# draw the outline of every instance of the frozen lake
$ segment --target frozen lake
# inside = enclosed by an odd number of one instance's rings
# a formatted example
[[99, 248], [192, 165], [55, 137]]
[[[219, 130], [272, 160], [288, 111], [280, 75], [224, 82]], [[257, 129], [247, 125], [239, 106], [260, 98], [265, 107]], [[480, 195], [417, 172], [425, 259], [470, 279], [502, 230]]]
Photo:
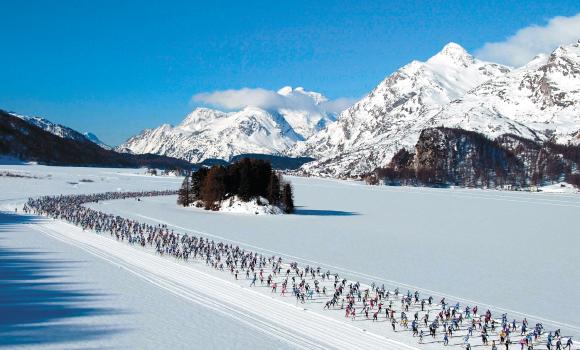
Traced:
[[226, 315], [210, 311], [206, 307], [168, 292], [108, 261], [47, 235], [44, 228], [36, 224], [47, 220], [12, 214], [13, 207], [24, 202], [28, 196], [63, 193], [83, 193], [146, 188], [174, 188], [182, 181], [177, 178], [140, 176], [143, 170], [126, 170], [87, 168], [68, 168], [33, 166], [5, 166], [0, 166], [0, 172], [7, 171], [28, 177], [0, 177], [0, 349], [162, 349], [166, 348], [209, 349], [239, 348], [248, 349], [292, 349], [289, 344], [255, 329]]
[[470, 304], [477, 302], [482, 309], [487, 303], [499, 311], [506, 310], [515, 317], [519, 312], [576, 332], [580, 331], [578, 304], [569, 302], [578, 298], [580, 287], [580, 266], [578, 217], [580, 213], [580, 196], [575, 194], [521, 193], [478, 190], [377, 187], [372, 187], [356, 183], [307, 178], [289, 178], [295, 186], [296, 203], [299, 207], [296, 216], [261, 216], [207, 212], [199, 209], [176, 207], [174, 197], [149, 198], [142, 201], [118, 201], [98, 205], [98, 209], [141, 220], [167, 223], [180, 232], [196, 232], [241, 243], [249, 247], [285, 254], [315, 265], [320, 264], [357, 279], [409, 285]]
[[[0, 349], [24, 348], [29, 349], [143, 349], [187, 348], [196, 349], [250, 348], [255, 349], [292, 349], [288, 344], [254, 329], [225, 315], [209, 311], [203, 306], [189, 301], [154, 286], [147, 281], [105, 260], [48, 236], [29, 225], [21, 225], [31, 223], [19, 216], [0, 212], [0, 303]], [[228, 335], [218, 337], [216, 330]]]
[[[548, 329], [561, 328], [568, 334], [580, 335], [578, 296], [580, 288], [580, 266], [578, 218], [580, 211], [580, 194], [520, 193], [477, 190], [375, 187], [349, 182], [308, 178], [287, 177], [295, 186], [295, 201], [299, 209], [295, 215], [265, 216], [218, 213], [176, 206], [174, 197], [146, 198], [139, 202], [132, 200], [106, 202], [92, 205], [100, 210], [153, 223], [166, 223], [179, 232], [200, 234], [237, 243], [254, 250], [287, 256], [289, 260], [323, 266], [355, 280], [382, 282], [411, 289], [417, 288], [428, 294], [439, 295], [484, 309], [488, 303], [494, 311], [506, 310], [514, 318], [540, 319]], [[56, 282], [55, 288], [66, 290], [65, 317], [55, 328], [36, 328], [37, 342], [21, 345], [44, 348], [61, 344], [48, 342], [45, 334], [54, 334], [63, 325], [75, 325], [80, 335], [72, 344], [79, 348], [126, 347], [162, 347], [169, 338], [171, 344], [208, 344], [214, 348], [230, 347], [233, 341], [238, 347], [281, 348], [289, 345], [255, 331], [240, 323], [173, 296], [103, 260], [13, 220], [13, 216], [4, 215], [0, 228], [0, 256], [10, 263], [17, 252], [40, 252], [40, 255], [23, 255], [25, 265], [42, 269], [52, 266], [51, 258], [66, 262], [66, 269], [42, 278], [41, 282]], [[66, 193], [84, 193], [179, 188], [181, 178], [143, 176], [143, 170], [50, 167], [19, 165], [1, 165], [0, 171], [19, 174], [25, 177], [0, 177], [0, 209], [10, 211], [31, 196]], [[50, 318], [39, 318], [40, 324], [52, 325]], [[184, 333], [189, 327], [199, 330], [194, 333]], [[211, 336], [214, 331], [220, 331], [220, 339]], [[45, 296], [50, 297], [54, 294], [50, 289]], [[80, 299], [73, 299], [80, 289]], [[28, 276], [31, 270], [19, 271]]]

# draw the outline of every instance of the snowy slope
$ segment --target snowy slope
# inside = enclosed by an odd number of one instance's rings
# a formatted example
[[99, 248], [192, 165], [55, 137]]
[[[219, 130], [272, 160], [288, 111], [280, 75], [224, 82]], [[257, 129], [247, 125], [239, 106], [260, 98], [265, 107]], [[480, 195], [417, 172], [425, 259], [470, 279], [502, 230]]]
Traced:
[[324, 175], [356, 175], [387, 163], [395, 152], [403, 146], [412, 147], [423, 129], [430, 126], [439, 126], [430, 121], [431, 117], [440, 112], [444, 105], [461, 97], [469, 90], [488, 80], [502, 76], [510, 71], [507, 67], [475, 59], [460, 46], [454, 43], [449, 43], [440, 52], [425, 62], [414, 61], [387, 77], [368, 95], [340, 115], [337, 122], [330, 124], [327, 128], [303, 143], [298, 144], [293, 154], [309, 155], [320, 158], [318, 162], [311, 163], [303, 167], [309, 172]]
[[[179, 296], [136, 274], [128, 271], [107, 257], [82, 249], [59, 238], [55, 239], [56, 231], [31, 218], [4, 212], [0, 209], [0, 285], [2, 285], [0, 309], [0, 348], [33, 350], [62, 349], [293, 349], [297, 347], [277, 336], [268, 334], [255, 326], [250, 317], [232, 316], [218, 310], [201, 298]], [[52, 193], [74, 193], [111, 191], [123, 189], [138, 190], [145, 188], [177, 188], [181, 182], [180, 178], [143, 176], [143, 170], [125, 170], [96, 168], [31, 166], [17, 168], [40, 178], [0, 179], [0, 207], [12, 201], [24, 201], [26, 197]], [[4, 166], [0, 171], [17, 171], [11, 167]], [[91, 179], [95, 182], [79, 182], [80, 179]], [[65, 230], [76, 229], [68, 225]]]
[[446, 106], [433, 120], [451, 127], [461, 127], [483, 132], [491, 136], [497, 136], [505, 131], [496, 127], [500, 120], [506, 120], [514, 124], [519, 123], [526, 125], [537, 133], [538, 138], [544, 140], [552, 138], [559, 143], [578, 142], [573, 140], [580, 129], [580, 42], [574, 44], [560, 47], [553, 51], [549, 56], [539, 55], [526, 65], [492, 81], [482, 84], [468, 93], [459, 100]]
[[[557, 301], [573, 298], [580, 283], [580, 271], [576, 267], [580, 260], [576, 253], [579, 240], [572, 223], [580, 206], [580, 196], [568, 195], [478, 190], [367, 186], [353, 182], [323, 179], [288, 177], [295, 187], [297, 200], [301, 206], [295, 215], [256, 216], [202, 211], [174, 207], [175, 197], [145, 198], [142, 202], [118, 201], [90, 206], [96, 209], [155, 224], [167, 224], [171, 229], [231, 243], [313, 266], [321, 266], [362, 281], [399, 286], [402, 290], [427, 289], [434, 295], [469, 304], [504, 311], [517, 318], [540, 319], [546, 327], [562, 326], [567, 334], [571, 331], [580, 332], [576, 307]], [[552, 242], [568, 242], [568, 244], [550, 244], [546, 250], [546, 231], [554, 236]], [[532, 293], [527, 282], [531, 276], [545, 283], [534, 285]], [[522, 273], [503, 274], [493, 267], [510, 266], [509, 270]], [[574, 284], [561, 289], [562, 276]], [[394, 335], [382, 324], [381, 334]], [[479, 272], [474, 271], [475, 262], [483, 262]], [[541, 269], [530, 267], [531, 258]], [[563, 258], [571, 259], [569, 264], [562, 264]], [[417, 220], [417, 213], [421, 213], [422, 220]]]
[[[564, 334], [578, 336], [580, 329], [577, 304], [563, 301], [576, 299], [580, 281], [577, 249], [579, 237], [574, 230], [580, 197], [573, 195], [450, 189], [370, 187], [355, 182], [289, 177], [295, 187], [300, 206], [296, 215], [261, 216], [199, 211], [175, 206], [175, 196], [95, 203], [90, 207], [152, 224], [167, 224], [169, 229], [231, 243], [250, 250], [283, 257], [285, 261], [296, 261], [301, 265], [318, 266], [362, 282], [373, 281], [406, 290], [421, 289], [422, 296], [431, 295], [464, 305], [478, 305], [482, 313], [489, 307], [498, 316], [502, 311], [519, 320], [526, 316], [532, 325], [538, 320], [549, 330], [561, 327]], [[291, 294], [282, 297], [265, 286], [251, 287], [244, 275], [238, 281], [229, 273], [211, 269], [202, 261], [182, 262], [169, 257], [159, 257], [146, 250], [74, 227], [56, 220], [33, 220], [27, 226], [27, 235], [11, 227], [0, 230], [1, 244], [53, 253], [54, 260], [65, 261], [60, 270], [45, 270], [57, 278], [68, 271], [67, 288], [77, 291], [88, 286], [105, 297], [86, 304], [84, 299], [77, 299], [82, 307], [94, 307], [96, 311], [80, 317], [65, 317], [58, 322], [67, 333], [84, 326], [89, 329], [131, 328], [129, 332], [109, 333], [83, 340], [75, 336], [51, 348], [236, 348], [373, 348], [392, 349], [407, 346], [428, 350], [442, 348], [440, 331], [435, 342], [426, 337], [426, 344], [419, 345], [409, 330], [392, 332], [383, 315], [378, 323], [367, 320], [361, 313], [354, 322], [344, 317], [344, 310], [323, 310], [327, 295], [300, 305]], [[7, 178], [0, 181], [0, 208], [11, 210], [32, 195], [179, 188], [180, 178], [143, 176], [143, 170], [31, 166], [1, 166], [0, 170], [26, 172], [39, 178]], [[47, 348], [49, 339], [54, 339], [54, 327], [46, 340], [22, 348]], [[460, 349], [462, 337], [456, 334], [448, 348]], [[475, 331], [472, 346], [479, 348], [479, 337]], [[550, 231], [552, 244], [546, 246], [545, 233]], [[55, 327], [46, 320], [34, 326]], [[79, 268], [69, 272], [70, 262], [78, 264]], [[530, 288], [529, 279], [543, 281]], [[103, 308], [112, 310], [105, 315], [96, 313]], [[423, 220], [417, 220], [417, 213], [422, 213]], [[441, 307], [435, 305], [432, 315]], [[509, 266], [507, 274], [501, 266]]]
[[[295, 131], [305, 139], [307, 139], [319, 131], [326, 127], [326, 125], [332, 122], [336, 119], [334, 115], [318, 108], [297, 108], [294, 106], [291, 108], [282, 108], [278, 109], [278, 113], [282, 115]], [[289, 86], [286, 86], [278, 91], [278, 94], [296, 99], [304, 98], [313, 100], [316, 106], [328, 101], [328, 99], [323, 95], [319, 93], [304, 90], [304, 88], [300, 87], [293, 88]]]
[[538, 56], [528, 64], [512, 71], [500, 65], [480, 61], [474, 58], [458, 45], [452, 43], [445, 46], [442, 51], [424, 63], [415, 61], [404, 67], [387, 78], [365, 98], [341, 114], [338, 121], [308, 140], [297, 145], [294, 154], [315, 156], [320, 160], [307, 164], [302, 168], [308, 173], [333, 176], [357, 176], [378, 166], [385, 166], [396, 151], [403, 147], [412, 149], [421, 131], [430, 127], [444, 126], [479, 132], [491, 138], [508, 133], [536, 140], [554, 140], [560, 143], [578, 144], [580, 127], [580, 43], [560, 47], [548, 56]]
[[46, 119], [38, 117], [33, 117], [16, 114], [17, 113], [7, 112], [11, 115], [17, 117], [50, 133], [65, 139], [71, 139], [79, 141], [88, 139], [84, 135], [72, 129], [62, 125], [54, 123]]
[[102, 148], [109, 150], [113, 148], [102, 141], [93, 133], [89, 132], [87, 132], [83, 133], [83, 134], [87, 140], [88, 140], [98, 145]]
[[[302, 88], [284, 87], [277, 92], [282, 96], [289, 97], [298, 102], [298, 107], [279, 108], [273, 111], [251, 106], [239, 111], [227, 112], [205, 108], [197, 108], [184, 119], [180, 125], [174, 126], [166, 124], [154, 129], [148, 129], [131, 138], [117, 148], [119, 151], [135, 153], [150, 153], [171, 156], [197, 162], [212, 158], [228, 160], [233, 156], [245, 153], [280, 154], [286, 153], [297, 142], [305, 139], [325, 127], [327, 123], [332, 122], [335, 118], [321, 109], [310, 107], [319, 105], [327, 100], [324, 96], [318, 93], [306, 91]], [[303, 101], [304, 108], [300, 108], [300, 101]]]
[[170, 156], [185, 159], [191, 162], [200, 162], [206, 159], [223, 159], [228, 160], [233, 156], [244, 153], [282, 153], [291, 147], [300, 137], [285, 120], [282, 116], [254, 107], [248, 107], [240, 111], [228, 113], [206, 108], [197, 108], [184, 119], [182, 123], [174, 127], [166, 124], [154, 129], [148, 129], [130, 139], [119, 147], [118, 150], [136, 153], [150, 153]]
[[58, 124], [52, 122], [46, 119], [40, 117], [36, 117], [26, 116], [11, 112], [6, 112], [15, 117], [19, 118], [48, 132], [52, 134], [60, 137], [64, 139], [70, 139], [78, 141], [83, 141], [87, 140], [92, 142], [96, 144], [105, 149], [111, 149], [111, 147], [103, 143], [95, 134], [88, 132], [82, 134], [75, 130], [65, 126]]

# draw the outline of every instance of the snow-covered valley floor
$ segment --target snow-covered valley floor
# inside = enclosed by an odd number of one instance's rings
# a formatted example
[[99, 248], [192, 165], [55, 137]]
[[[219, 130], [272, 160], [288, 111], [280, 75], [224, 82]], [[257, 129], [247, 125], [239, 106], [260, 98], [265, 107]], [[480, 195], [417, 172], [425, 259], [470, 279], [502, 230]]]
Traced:
[[[399, 286], [404, 291], [417, 288], [427, 295], [440, 296], [484, 309], [489, 305], [496, 313], [507, 309], [511, 317], [543, 321], [547, 329], [562, 328], [565, 334], [580, 335], [579, 309], [576, 303], [580, 282], [577, 221], [580, 199], [577, 195], [515, 193], [473, 190], [446, 190], [370, 187], [354, 183], [317, 179], [291, 178], [296, 190], [296, 202], [299, 206], [297, 215], [259, 216], [209, 212], [191, 208], [177, 208], [174, 196], [147, 198], [140, 201], [113, 201], [90, 205], [99, 210], [154, 223], [165, 223], [178, 232], [191, 233], [234, 242], [255, 251], [267, 252], [312, 265], [326, 267], [350, 279]], [[267, 288], [248, 288], [249, 280], [235, 281], [230, 274], [210, 269], [202, 263], [183, 264], [115, 241], [107, 237], [88, 233], [65, 223], [50, 221], [23, 221], [22, 216], [3, 214], [0, 245], [4, 249], [30, 249], [57, 252], [68, 260], [90, 262], [77, 269], [66, 269], [67, 278], [51, 272], [50, 278], [64, 278], [67, 282], [97, 284], [100, 298], [89, 298], [97, 311], [82, 313], [82, 317], [59, 318], [59, 322], [76, 321], [85, 327], [94, 323], [109, 330], [85, 339], [74, 339], [76, 347], [193, 348], [279, 348], [283, 347], [328, 348], [440, 348], [440, 343], [418, 345], [408, 332], [391, 332], [389, 322], [345, 321], [343, 311], [323, 311], [323, 299], [297, 306], [292, 297], [273, 296]], [[136, 171], [28, 166], [1, 166], [1, 170], [21, 170], [42, 178], [0, 178], [1, 204], [7, 210], [19, 205], [29, 196], [44, 194], [102, 192], [109, 190], [164, 189], [177, 187], [181, 179], [140, 176]], [[40, 341], [30, 345], [42, 347], [51, 343]], [[99, 309], [124, 311], [99, 313]], [[93, 182], [79, 182], [90, 175]]]

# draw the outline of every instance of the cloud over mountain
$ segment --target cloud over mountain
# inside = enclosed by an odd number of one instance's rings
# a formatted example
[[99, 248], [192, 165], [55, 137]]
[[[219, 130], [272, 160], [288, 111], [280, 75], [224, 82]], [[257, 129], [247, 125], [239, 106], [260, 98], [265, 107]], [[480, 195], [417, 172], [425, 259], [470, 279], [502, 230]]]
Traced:
[[524, 65], [539, 53], [549, 53], [560, 45], [576, 42], [580, 39], [580, 13], [574, 16], [568, 17], [559, 16], [551, 18], [545, 26], [533, 25], [520, 29], [512, 36], [508, 37], [505, 41], [499, 42], [486, 43], [483, 47], [476, 51], [476, 56], [482, 59], [496, 62], [517, 67]]
[[293, 90], [286, 87], [276, 91], [259, 88], [248, 88], [224, 90], [207, 93], [200, 93], [193, 96], [193, 101], [198, 103], [231, 110], [238, 110], [250, 106], [270, 110], [288, 109], [318, 112], [339, 113], [354, 103], [357, 99], [343, 98], [330, 100], [319, 94], [306, 91], [300, 87]]

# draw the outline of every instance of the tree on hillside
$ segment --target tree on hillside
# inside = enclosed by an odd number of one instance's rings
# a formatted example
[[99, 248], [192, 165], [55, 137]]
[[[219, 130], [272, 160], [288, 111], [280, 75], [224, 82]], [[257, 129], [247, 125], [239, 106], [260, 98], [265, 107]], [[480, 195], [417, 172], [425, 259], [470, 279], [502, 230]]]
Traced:
[[191, 182], [190, 201], [193, 202], [202, 199], [201, 192], [203, 183], [208, 173], [208, 168], [202, 167], [196, 171], [191, 174]]
[[264, 197], [268, 197], [268, 186], [270, 181], [270, 177], [272, 173], [271, 165], [269, 162], [260, 160], [253, 160], [251, 163], [251, 174], [252, 194]]
[[244, 201], [248, 201], [252, 195], [252, 189], [251, 166], [249, 158], [245, 158], [240, 162], [237, 174], [239, 179], [238, 184], [239, 182], [237, 193], [240, 198]]
[[[259, 204], [261, 197], [267, 198], [270, 204], [288, 208], [289, 212], [293, 210], [292, 188], [290, 184], [283, 183], [281, 174], [274, 172], [269, 162], [263, 160], [246, 158], [226, 166], [215, 166], [209, 169], [201, 168], [189, 176], [189, 180], [184, 180], [180, 194], [179, 204], [188, 205], [197, 201], [196, 205], [203, 203], [204, 208], [214, 210], [218, 209], [220, 201], [236, 196], [242, 201], [247, 202], [255, 198]], [[286, 191], [286, 199], [283, 199], [283, 191]], [[187, 191], [183, 186], [189, 186]]]
[[280, 179], [281, 175], [277, 174], [274, 172], [271, 173], [269, 184], [268, 187], [268, 199], [271, 205], [276, 205], [280, 204], [281, 197], [280, 184]]
[[292, 187], [289, 183], [285, 183], [283, 187], [281, 198], [282, 204], [286, 213], [290, 213], [294, 212], [294, 202], [293, 198]]
[[190, 195], [190, 187], [189, 176], [185, 176], [185, 177], [182, 183], [181, 187], [178, 192], [177, 204], [178, 204], [185, 207], [190, 205], [191, 204]]
[[202, 188], [202, 196], [204, 204], [205, 209], [217, 210], [216, 202], [221, 201], [225, 194], [225, 184], [224, 186], [225, 171], [223, 167], [219, 166], [213, 166], [208, 172], [208, 173], [204, 180]]

